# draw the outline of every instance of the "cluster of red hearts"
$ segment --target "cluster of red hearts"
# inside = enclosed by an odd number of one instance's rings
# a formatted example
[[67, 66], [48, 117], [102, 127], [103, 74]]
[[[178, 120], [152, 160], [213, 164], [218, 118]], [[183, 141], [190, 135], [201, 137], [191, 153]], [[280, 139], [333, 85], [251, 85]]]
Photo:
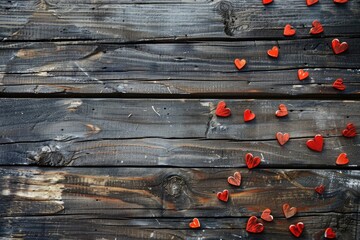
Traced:
[[[344, 52], [349, 48], [347, 42], [342, 42], [337, 38], [332, 40], [331, 44], [334, 54], [340, 54]], [[323, 33], [324, 29], [322, 25], [317, 19], [312, 22], [312, 27], [309, 32], [309, 34], [315, 35]], [[346, 88], [342, 78], [338, 78], [333, 82], [332, 87], [343, 92]], [[284, 28], [283, 35], [289, 37], [296, 35], [296, 30], [288, 23]], [[274, 46], [267, 51], [268, 56], [274, 58], [278, 58], [280, 53], [278, 46]], [[236, 58], [234, 61], [235, 66], [239, 70], [243, 69], [247, 63], [246, 59], [242, 59]], [[297, 74], [300, 81], [306, 80], [309, 76], [309, 72], [302, 69], [299, 69]], [[309, 6], [313, 5], [319, 2], [319, 0], [306, 0], [306, 4]], [[349, 1], [347, 0], [334, 0], [335, 3], [339, 4], [343, 4]], [[263, 4], [265, 5], [269, 4], [273, 2], [273, 0], [263, 0]]]

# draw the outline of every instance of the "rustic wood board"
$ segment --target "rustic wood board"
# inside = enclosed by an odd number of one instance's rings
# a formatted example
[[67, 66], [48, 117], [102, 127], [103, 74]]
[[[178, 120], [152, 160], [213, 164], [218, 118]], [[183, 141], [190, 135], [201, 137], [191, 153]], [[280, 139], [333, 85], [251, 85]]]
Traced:
[[[334, 55], [331, 46], [332, 37], [311, 39], [271, 41], [211, 42], [176, 43], [136, 44], [106, 44], [90, 42], [57, 42], [5, 43], [0, 46], [0, 93], [17, 93], [48, 94], [54, 93], [109, 94], [131, 94], [196, 95], [209, 97], [220, 96], [239, 96], [288, 97], [297, 96], [334, 97], [349, 96], [358, 97], [360, 93], [360, 38], [341, 38], [349, 43], [350, 47], [349, 51], [341, 55]], [[279, 45], [281, 53], [279, 59], [271, 59], [266, 52], [274, 45]], [[343, 78], [347, 88], [344, 92], [333, 89], [332, 84], [336, 78]], [[235, 58], [245, 58], [249, 64], [241, 71], [236, 70], [233, 62]], [[297, 72], [300, 67], [310, 72], [309, 80], [298, 81]]]
[[[329, 100], [325, 101], [303, 100], [227, 100], [227, 104], [232, 110], [233, 115], [229, 118], [217, 118], [214, 113], [218, 100], [195, 99], [191, 100], [137, 99], [84, 99], [2, 99], [0, 105], [0, 157], [0, 163], [4, 165], [25, 164], [35, 164], [55, 166], [76, 165], [110, 165], [129, 166], [140, 165], [147, 166], [166, 165], [170, 166], [225, 167], [244, 167], [244, 155], [248, 152], [264, 157], [263, 167], [301, 167], [316, 166], [336, 167], [335, 162], [337, 156], [342, 152], [346, 152], [351, 160], [349, 167], [359, 167], [359, 137], [345, 138], [341, 133], [347, 123], [351, 122], [360, 127], [360, 106], [358, 101], [343, 101]], [[320, 133], [326, 138], [323, 153], [313, 152], [306, 147], [306, 141]], [[281, 148], [274, 135], [279, 132], [290, 132], [292, 140]], [[274, 116], [280, 102], [288, 106], [289, 116], [281, 119]], [[243, 112], [247, 107], [258, 115], [253, 122], [243, 123]]]
[[279, 1], [265, 7], [260, 1], [247, 0], [241, 1], [214, 1], [210, 0], [184, 1], [171, 0], [161, 1], [109, 1], [63, 0], [59, 1], [47, 0], [18, 0], [16, 1], [1, 1], [0, 6], [0, 38], [4, 40], [26, 40], [89, 39], [126, 42], [131, 41], [144, 41], [158, 39], [184, 39], [203, 38], [279, 39], [284, 38], [282, 33], [285, 25], [289, 23], [297, 28], [296, 38], [310, 37], [309, 32], [312, 20], [319, 19], [325, 27], [324, 36], [360, 36], [360, 2], [353, 0], [344, 5], [338, 5], [330, 1], [322, 1], [314, 6], [307, 7], [304, 0], [294, 0], [289, 4]]
[[[347, 239], [356, 235], [357, 222], [356, 217], [359, 205], [360, 171], [348, 170], [341, 171], [329, 170], [240, 170], [243, 184], [239, 187], [230, 187], [226, 180], [236, 169], [227, 169], [205, 168], [201, 169], [177, 168], [77, 168], [55, 169], [27, 167], [23, 168], [5, 167], [0, 169], [0, 204], [0, 213], [1, 219], [0, 236], [18, 235], [24, 237], [46, 236], [59, 237], [64, 236], [75, 237], [86, 232], [94, 232], [94, 236], [111, 236], [125, 234], [128, 238], [140, 239], [141, 233], [147, 236], [152, 232], [159, 233], [158, 239], [170, 239], [173, 233], [177, 238], [204, 236], [229, 238], [233, 234], [254, 239], [272, 239], [276, 236], [286, 239], [290, 237], [287, 227], [296, 221], [304, 221], [306, 229], [304, 234], [305, 238], [321, 239], [324, 229], [329, 226], [334, 227], [338, 232], [339, 239]], [[245, 222], [250, 215], [258, 215], [267, 207], [271, 208], [275, 219], [274, 223], [266, 224], [266, 230], [263, 234], [255, 235], [249, 234], [244, 231]], [[299, 211], [296, 217], [287, 220], [282, 217], [281, 206], [286, 202], [297, 207]], [[202, 220], [205, 231], [187, 229], [187, 225], [193, 217], [198, 217]], [[227, 204], [216, 200], [216, 193], [226, 188], [231, 191], [231, 199]], [[325, 184], [326, 192], [320, 196], [313, 189], [319, 184]]]

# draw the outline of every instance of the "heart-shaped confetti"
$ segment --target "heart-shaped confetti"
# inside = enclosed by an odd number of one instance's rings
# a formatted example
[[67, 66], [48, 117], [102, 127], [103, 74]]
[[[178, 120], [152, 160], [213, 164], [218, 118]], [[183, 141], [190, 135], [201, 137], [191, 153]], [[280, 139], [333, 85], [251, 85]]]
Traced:
[[296, 34], [296, 30], [289, 24], [287, 24], [284, 28], [284, 33], [283, 31], [284, 36], [294, 36]]
[[256, 216], [251, 216], [248, 221], [246, 227], [246, 231], [252, 233], [259, 233], [263, 232], [264, 228], [263, 224], [262, 223], [258, 223], [257, 218]]
[[262, 0], [263, 5], [265, 5], [269, 4], [273, 2], [273, 0]]
[[342, 42], [341, 44], [339, 39], [333, 39], [332, 42], [332, 48], [335, 54], [339, 54], [344, 52], [348, 49], [348, 45], [347, 42]]
[[255, 156], [255, 158], [251, 153], [247, 153], [245, 156], [245, 161], [248, 168], [250, 169], [254, 168], [259, 165], [261, 161], [260, 157]]
[[315, 190], [319, 195], [320, 193], [320, 195], [324, 193], [325, 189], [325, 186], [321, 184], [322, 185], [320, 185], [316, 187], [315, 186]]
[[290, 218], [294, 216], [297, 212], [297, 208], [295, 207], [290, 207], [290, 205], [286, 203], [284, 205], [283, 203], [282, 209], [284, 214], [286, 218]]
[[267, 53], [270, 57], [277, 58], [279, 54], [279, 48], [277, 46], [273, 46], [271, 50], [270, 48], [267, 52]]
[[246, 60], [244, 59], [238, 59], [238, 58], [234, 60], [234, 63], [237, 69], [240, 70], [245, 67], [246, 63]]
[[319, 0], [306, 0], [307, 7], [308, 6], [310, 6], [315, 4], [319, 2]]
[[217, 198], [222, 201], [227, 202], [229, 198], [229, 191], [225, 189], [226, 190], [221, 191], [223, 192], [218, 192], [217, 194]]
[[307, 78], [308, 78], [309, 74], [309, 72], [302, 70], [304, 69], [299, 69], [298, 72], [298, 79], [301, 81]]
[[245, 122], [248, 122], [253, 120], [253, 118], [254, 120], [256, 116], [251, 110], [247, 109], [244, 111], [243, 117]]
[[224, 101], [220, 101], [218, 104], [215, 112], [216, 116], [223, 117], [227, 117], [231, 115], [231, 110], [228, 108], [226, 108], [226, 103]]
[[307, 144], [306, 142], [308, 148], [314, 151], [320, 152], [322, 151], [324, 142], [323, 139], [322, 135], [318, 134], [316, 135], [315, 135], [314, 139], [311, 139], [307, 141]]
[[288, 133], [283, 133], [280, 132], [276, 133], [276, 136], [277, 140], [282, 147], [285, 143], [287, 143], [290, 138], [290, 134]]
[[343, 79], [339, 78], [334, 81], [332, 86], [336, 89], [342, 91], [346, 89], [346, 87], [343, 83]]
[[261, 216], [261, 220], [262, 219], [269, 222], [273, 221], [273, 216], [271, 215], [271, 211], [270, 209], [266, 209], [262, 212]]
[[228, 183], [234, 186], [240, 186], [241, 184], [241, 176], [240, 172], [235, 172], [233, 176], [229, 176], [228, 179]]
[[324, 31], [323, 28], [322, 24], [317, 20], [315, 20], [312, 22], [312, 26], [314, 27], [311, 28], [309, 33], [313, 35], [319, 34], [323, 32]]
[[278, 109], [275, 113], [276, 116], [279, 117], [284, 117], [288, 115], [288, 111], [286, 105], [284, 104], [280, 104], [278, 107]]
[[289, 226], [289, 229], [292, 234], [296, 237], [300, 237], [300, 236], [302, 233], [304, 228], [304, 224], [301, 222], [299, 222], [295, 225], [293, 224]]
[[200, 220], [199, 222], [198, 218], [194, 218], [189, 224], [189, 227], [192, 228], [200, 228]]
[[331, 228], [326, 228], [324, 235], [325, 238], [332, 239], [336, 238], [336, 234], [334, 230]]
[[342, 135], [349, 138], [354, 137], [355, 137], [357, 133], [356, 134], [356, 129], [354, 125], [355, 124], [349, 123], [348, 123], [346, 127], [347, 128], [342, 131]]
[[337, 157], [336, 164], [339, 165], [345, 165], [349, 163], [349, 160], [346, 153], [342, 153]]
[[343, 4], [348, 2], [348, 0], [334, 0], [334, 3]]

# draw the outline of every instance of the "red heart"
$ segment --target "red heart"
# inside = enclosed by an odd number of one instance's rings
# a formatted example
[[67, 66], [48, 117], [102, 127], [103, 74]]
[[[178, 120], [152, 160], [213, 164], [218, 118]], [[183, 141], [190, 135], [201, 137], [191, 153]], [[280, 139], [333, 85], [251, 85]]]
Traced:
[[284, 203], [282, 208], [283, 210], [283, 212], [286, 218], [290, 218], [294, 216], [297, 212], [297, 208], [295, 207], [290, 207], [290, 205], [286, 203]]
[[284, 36], [291, 36], [295, 35], [296, 31], [290, 24], [287, 24], [284, 29]]
[[280, 132], [276, 133], [276, 136], [277, 140], [281, 146], [285, 144], [287, 141], [288, 143], [288, 141], [290, 137], [289, 133], [284, 133], [284, 134]]
[[324, 31], [323, 28], [323, 27], [319, 21], [318, 20], [314, 20], [312, 23], [312, 27], [313, 26], [310, 30], [310, 34], [314, 34], [313, 35], [321, 33]]
[[279, 54], [279, 50], [277, 46], [273, 46], [273, 48], [268, 50], [267, 53], [268, 55], [274, 58], [277, 58]]
[[348, 123], [346, 127], [347, 128], [342, 131], [343, 136], [351, 138], [349, 137], [355, 137], [357, 133], [356, 134], [356, 129], [354, 125], [352, 123]]
[[346, 88], [346, 87], [343, 83], [343, 79], [339, 78], [334, 81], [332, 86], [334, 86], [332, 87], [341, 91], [345, 90]]
[[246, 65], [246, 61], [245, 59], [241, 59], [241, 60], [237, 58], [237, 59], [234, 60], [234, 63], [237, 69], [240, 70]]
[[261, 217], [262, 219], [269, 222], [273, 221], [273, 217], [274, 216], [270, 215], [271, 211], [270, 209], [266, 209], [262, 212]]
[[333, 39], [332, 42], [332, 47], [335, 54], [339, 54], [346, 51], [348, 49], [348, 45], [347, 42], [342, 42], [341, 44], [339, 39]]
[[336, 234], [333, 230], [332, 228], [327, 228], [325, 231], [324, 237], [329, 239], [333, 239], [336, 238]]
[[320, 185], [316, 187], [315, 186], [315, 191], [319, 194], [323, 194], [325, 190], [325, 186], [324, 185]]
[[273, 2], [273, 0], [262, 0], [262, 3], [265, 5], [269, 4]]
[[303, 69], [299, 69], [298, 72], [298, 79], [301, 81], [305, 79], [309, 76], [309, 72], [304, 71]]
[[227, 117], [231, 115], [231, 110], [228, 108], [226, 108], [226, 103], [224, 101], [220, 101], [218, 104], [215, 112], [216, 116], [223, 117]]
[[307, 6], [310, 6], [315, 4], [318, 3], [319, 0], [306, 0], [306, 1]]
[[349, 163], [349, 160], [346, 153], [342, 153], [337, 157], [336, 164], [339, 165], [345, 165]]
[[227, 202], [229, 197], [229, 191], [225, 189], [226, 190], [221, 191], [223, 192], [218, 192], [217, 194], [217, 198], [222, 201]]
[[250, 169], [254, 168], [259, 165], [261, 161], [260, 157], [252, 157], [254, 156], [250, 153], [247, 153], [245, 156], [245, 161], [248, 168]]
[[315, 135], [314, 139], [311, 139], [307, 141], [307, 144], [306, 142], [308, 148], [315, 151], [320, 152], [322, 151], [324, 142], [323, 139], [323, 138], [320, 134], [316, 134], [318, 135]]
[[200, 220], [199, 222], [198, 218], [194, 218], [192, 221], [192, 222], [189, 223], [189, 227], [192, 228], [200, 228]]
[[235, 172], [234, 175], [235, 176], [229, 176], [228, 179], [228, 183], [235, 186], [240, 186], [241, 184], [241, 174], [239, 172]]
[[251, 110], [247, 109], [244, 111], [244, 121], [247, 122], [253, 120], [256, 116]]
[[349, 1], [347, 0], [334, 0], [334, 3], [338, 3], [341, 4], [346, 3]]
[[251, 216], [248, 221], [246, 227], [246, 231], [253, 233], [261, 233], [264, 229], [264, 227], [262, 223], [258, 223], [257, 221], [257, 217], [255, 216]]
[[275, 114], [277, 117], [283, 117], [288, 115], [288, 111], [286, 106], [287, 105], [281, 104], [277, 107], [280, 109], [276, 111]]
[[299, 237], [302, 233], [304, 228], [304, 224], [301, 222], [299, 222], [295, 225], [293, 225], [293, 224], [289, 226], [289, 229], [292, 234], [297, 237]]

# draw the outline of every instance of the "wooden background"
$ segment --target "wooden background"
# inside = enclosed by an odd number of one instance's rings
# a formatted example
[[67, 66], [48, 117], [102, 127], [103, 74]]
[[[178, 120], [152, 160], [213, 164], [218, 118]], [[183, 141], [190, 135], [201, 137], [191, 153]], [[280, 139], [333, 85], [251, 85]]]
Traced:
[[[288, 230], [289, 225], [301, 221], [306, 225], [301, 239], [323, 239], [324, 229], [331, 226], [337, 233], [337, 239], [358, 239], [360, 235], [359, 217], [360, 191], [360, 137], [344, 138], [340, 132], [352, 121], [360, 132], [360, 0], [351, 0], [341, 6], [330, 0], [323, 0], [311, 7], [306, 6], [305, 0], [280, 1], [264, 6], [260, 0], [219, 1], [207, 0], [3, 0], [0, 6], [0, 239], [253, 239], [295, 239]], [[259, 235], [245, 232], [246, 220], [252, 215], [259, 216], [265, 208], [271, 208], [275, 220], [265, 224], [265, 231]], [[320, 153], [309, 150], [305, 142], [316, 134], [322, 134], [325, 140], [324, 151]], [[335, 56], [330, 48], [333, 37], [349, 43], [349, 51]], [[219, 118], [214, 114], [217, 103], [223, 99], [232, 110], [231, 118]], [[249, 152], [262, 158], [260, 167], [248, 171], [243, 157]], [[298, 208], [298, 214], [289, 220], [284, 218], [281, 207], [285, 202]], [[316, 19], [322, 22], [325, 32], [318, 36], [309, 35], [310, 24]], [[225, 180], [236, 171], [242, 172], [241, 187], [232, 187]], [[284, 147], [278, 144], [274, 134], [279, 131], [290, 133], [291, 139]], [[287, 104], [290, 116], [280, 119], [274, 116], [280, 103]], [[340, 167], [334, 163], [341, 152], [347, 152], [350, 164]], [[244, 123], [242, 115], [247, 107], [257, 114], [255, 121]], [[216, 193], [227, 188], [231, 194], [229, 202], [223, 203], [216, 198]], [[283, 37], [283, 26], [292, 24], [297, 30], [295, 37]], [[245, 58], [249, 64], [240, 72], [233, 65], [234, 58]], [[341, 92], [331, 87], [336, 78], [343, 78], [347, 88]], [[265, 52], [275, 45], [280, 48], [280, 57], [272, 60]], [[302, 82], [296, 78], [299, 67], [309, 71], [310, 77]], [[195, 217], [200, 218], [202, 229], [189, 229], [188, 224]], [[319, 195], [313, 189], [320, 184], [326, 185], [325, 194]]]

